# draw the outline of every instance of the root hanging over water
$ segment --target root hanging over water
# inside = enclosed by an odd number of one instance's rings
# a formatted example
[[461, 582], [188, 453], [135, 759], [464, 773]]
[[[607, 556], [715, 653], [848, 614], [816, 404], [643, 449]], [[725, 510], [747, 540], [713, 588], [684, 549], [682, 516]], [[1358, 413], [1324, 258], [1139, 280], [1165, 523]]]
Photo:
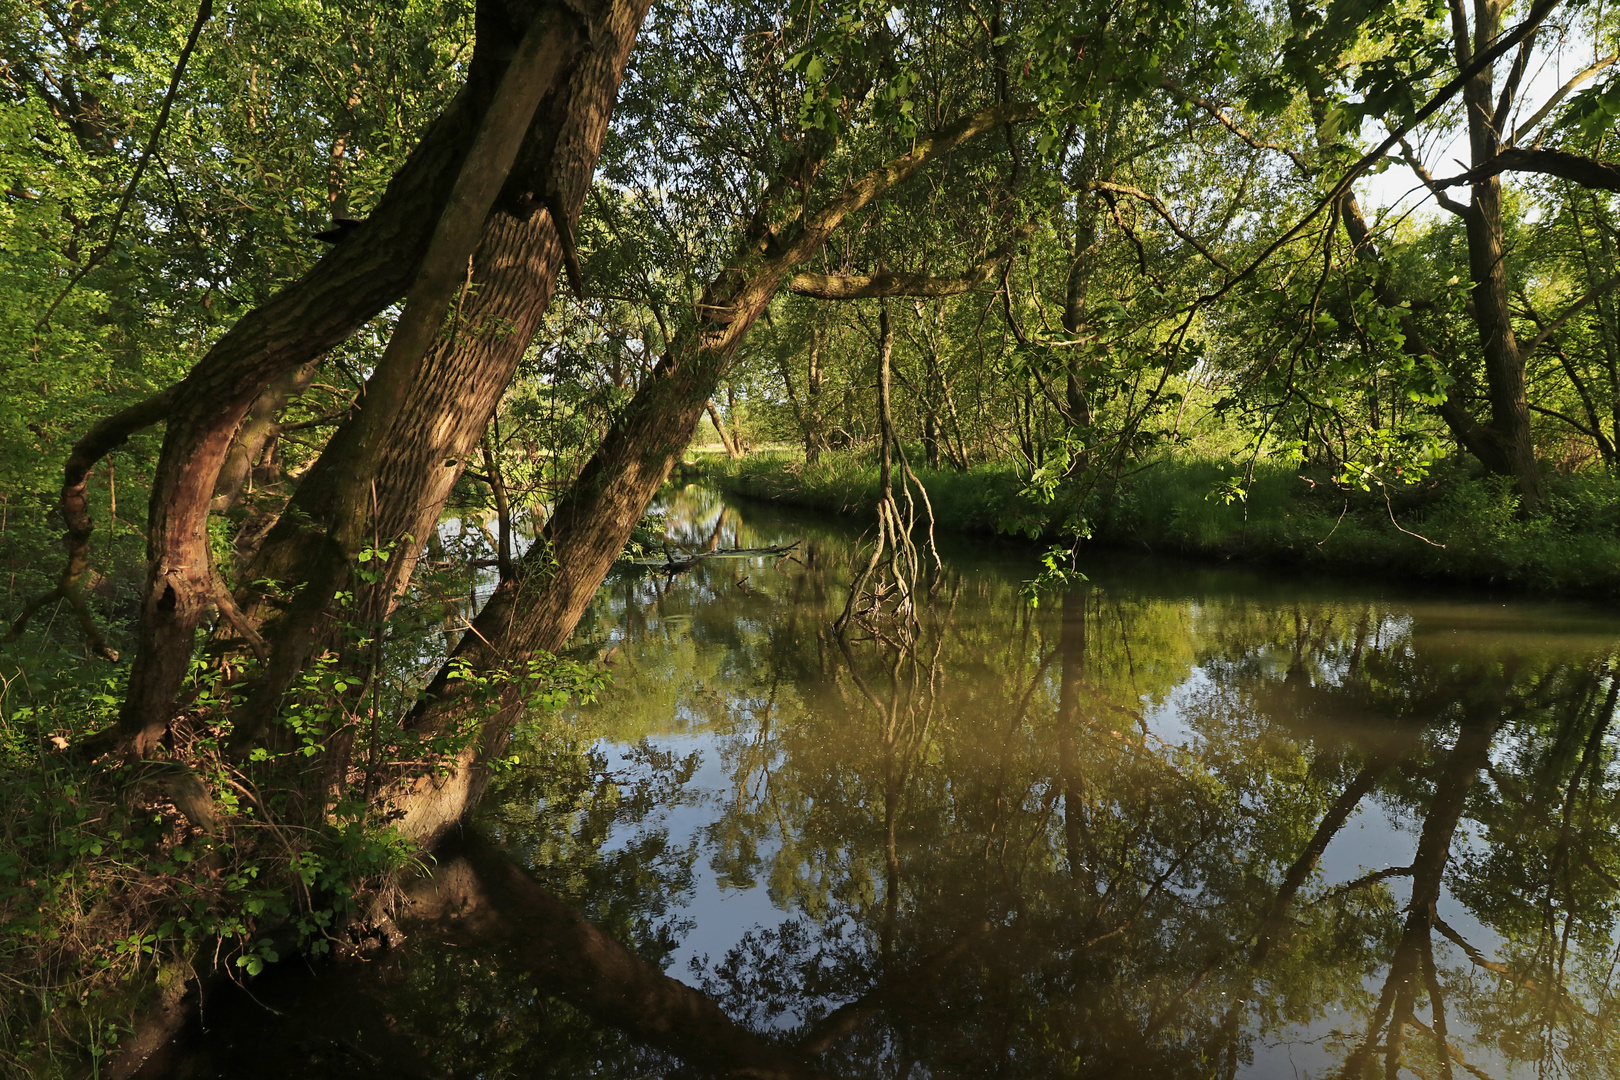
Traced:
[[[909, 626], [914, 634], [918, 618], [917, 601], [920, 581], [925, 592], [932, 593], [938, 586], [942, 566], [935, 545], [933, 512], [925, 489], [901, 457], [902, 481], [900, 499], [886, 485], [879, 499], [875, 537], [871, 554], [852, 581], [845, 607], [833, 626], [842, 637], [854, 622], [871, 631], [882, 625], [890, 627]], [[920, 546], [916, 538], [921, 503], [924, 535]], [[913, 497], [913, 484], [918, 495]]]
[[[939, 586], [941, 565], [934, 538], [934, 515], [927, 491], [910, 467], [894, 429], [891, 404], [893, 328], [886, 300], [880, 310], [879, 331], [878, 425], [880, 436], [880, 477], [876, 532], [870, 558], [852, 581], [845, 608], [833, 626], [840, 637], [846, 636], [852, 621], [875, 633], [882, 625], [906, 638], [914, 638], [918, 628], [917, 596], [919, 581], [928, 574], [930, 593]], [[916, 540], [919, 500], [926, 529], [920, 550]], [[894, 494], [894, 464], [899, 463], [900, 497]]]

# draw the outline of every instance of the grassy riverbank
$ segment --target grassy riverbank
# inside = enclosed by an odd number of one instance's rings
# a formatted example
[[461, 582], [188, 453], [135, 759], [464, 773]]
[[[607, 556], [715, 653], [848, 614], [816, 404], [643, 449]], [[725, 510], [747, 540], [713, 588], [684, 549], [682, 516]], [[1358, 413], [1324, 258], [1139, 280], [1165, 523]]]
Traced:
[[[1043, 504], [1023, 493], [1024, 483], [1011, 466], [983, 466], [967, 472], [920, 470], [940, 529], [1056, 540], [1070, 521], [1084, 520], [1093, 543], [1188, 556], [1496, 585], [1586, 596], [1620, 596], [1620, 482], [1598, 474], [1552, 476], [1550, 513], [1533, 519], [1522, 516], [1509, 484], [1442, 468], [1422, 484], [1397, 492], [1340, 490], [1327, 477], [1274, 466], [1258, 465], [1244, 498], [1225, 502], [1215, 492], [1238, 469], [1228, 463], [1206, 460], [1165, 460], [1113, 482], [1100, 485], [1086, 497]], [[706, 478], [731, 494], [842, 514], [865, 515], [876, 505], [877, 468], [860, 456], [831, 453], [813, 467], [794, 454], [759, 454], [735, 461], [706, 455], [697, 467]]]

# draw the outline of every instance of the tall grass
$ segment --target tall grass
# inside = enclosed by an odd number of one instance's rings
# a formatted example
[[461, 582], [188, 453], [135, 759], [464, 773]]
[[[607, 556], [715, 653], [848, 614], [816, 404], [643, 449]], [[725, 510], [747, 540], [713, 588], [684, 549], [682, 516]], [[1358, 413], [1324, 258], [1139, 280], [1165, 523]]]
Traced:
[[[966, 472], [919, 470], [941, 529], [1057, 540], [1071, 523], [1084, 524], [1092, 543], [1193, 556], [1517, 587], [1547, 592], [1620, 597], [1620, 481], [1600, 472], [1549, 476], [1550, 506], [1545, 515], [1525, 516], [1510, 483], [1500, 478], [1476, 476], [1460, 466], [1443, 467], [1420, 484], [1400, 489], [1344, 490], [1327, 475], [1261, 463], [1238, 499], [1221, 497], [1222, 484], [1240, 471], [1228, 462], [1205, 459], [1165, 459], [1126, 476], [1098, 484], [1087, 494], [1044, 503], [1028, 494], [1019, 473], [1009, 465], [983, 465]], [[703, 475], [728, 493], [840, 514], [866, 514], [876, 505], [877, 466], [862, 453], [828, 453], [814, 466], [791, 454], [762, 454], [735, 461], [710, 458], [699, 467]]]

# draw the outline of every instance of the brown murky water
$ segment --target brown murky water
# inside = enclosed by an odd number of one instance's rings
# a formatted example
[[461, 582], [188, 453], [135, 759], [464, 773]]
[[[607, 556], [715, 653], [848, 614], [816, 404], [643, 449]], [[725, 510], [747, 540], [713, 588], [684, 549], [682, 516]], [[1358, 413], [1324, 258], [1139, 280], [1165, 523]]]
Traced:
[[[597, 705], [535, 722], [482, 816], [483, 832], [603, 932], [704, 995], [797, 1072], [851, 1077], [1620, 1077], [1616, 916], [1620, 903], [1620, 744], [1616, 737], [1620, 620], [1594, 608], [1098, 557], [1088, 586], [1030, 607], [1019, 597], [1027, 550], [948, 546], [944, 576], [907, 647], [831, 635], [859, 538], [849, 527], [686, 489], [665, 501], [671, 535], [691, 548], [805, 541], [796, 558], [714, 559], [675, 579], [629, 572], [611, 579], [580, 632], [581, 647], [608, 656], [615, 678]], [[424, 929], [380, 961], [314, 972], [288, 964], [253, 988], [262, 1003], [222, 994], [169, 1072], [178, 1076], [623, 1077], [705, 1075], [715, 1060], [676, 1015], [651, 1044], [601, 1005], [624, 976], [566, 944], [553, 964], [506, 949], [440, 942]]]

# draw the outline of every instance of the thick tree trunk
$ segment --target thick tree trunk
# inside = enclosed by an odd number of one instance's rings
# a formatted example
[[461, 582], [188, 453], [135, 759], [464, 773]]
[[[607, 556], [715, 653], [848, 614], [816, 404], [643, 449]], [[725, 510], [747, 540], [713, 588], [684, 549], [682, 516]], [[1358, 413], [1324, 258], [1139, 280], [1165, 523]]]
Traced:
[[[514, 26], [507, 6], [486, 3], [479, 10], [479, 39], [466, 87], [398, 173], [371, 218], [336, 247], [308, 276], [238, 323], [179, 387], [179, 403], [172, 413], [149, 512], [149, 580], [136, 660], [120, 726], [138, 748], [148, 748], [162, 733], [190, 658], [194, 632], [211, 600], [205, 557], [208, 503], [239, 419], [270, 380], [329, 349], [402, 294], [413, 277], [484, 112], [526, 26]], [[567, 129], [559, 133], [555, 108], [538, 109], [500, 204], [515, 214], [544, 221], [550, 213], [534, 214], [537, 204], [559, 205], [558, 193], [535, 182], [547, 178], [549, 163], [579, 152]], [[561, 31], [546, 43], [555, 73], [547, 100], [570, 119], [567, 91], [584, 56], [587, 66], [621, 50], [583, 51], [581, 16], [565, 5], [541, 4], [534, 17], [553, 19]], [[603, 127], [612, 92], [604, 102], [593, 94], [579, 104], [588, 126]], [[496, 212], [489, 222], [496, 234], [511, 227], [512, 215]], [[486, 235], [481, 251], [500, 249], [515, 238]], [[407, 423], [413, 414], [414, 396], [408, 396], [399, 415]], [[337, 456], [352, 452], [353, 425]], [[481, 434], [486, 415], [477, 423], [471, 442]], [[436, 357], [430, 355], [424, 367], [432, 371]]]
[[[447, 730], [463, 722], [469, 710], [466, 681], [452, 676], [458, 667], [486, 673], [519, 668], [536, 651], [555, 653], [562, 648], [634, 528], [690, 440], [737, 347], [780, 288], [787, 270], [812, 256], [849, 216], [966, 140], [1032, 114], [1029, 107], [997, 106], [964, 118], [929, 138], [918, 140], [909, 152], [854, 180], [766, 256], [762, 242], [771, 227], [763, 206], [739, 245], [743, 254], [708, 287], [696, 307], [700, 320], [675, 334], [670, 348], [641, 385], [569, 490], [562, 495], [535, 544], [517, 561], [512, 578], [497, 587], [450, 659], [421, 698], [409, 722], [423, 731]], [[468, 750], [448, 776], [421, 779], [395, 797], [405, 816], [398, 825], [405, 834], [429, 847], [448, 832], [481, 794], [488, 772], [477, 763], [499, 753], [522, 706], [521, 678], [508, 679], [501, 708], [484, 722], [480, 745]]]
[[282, 698], [316, 648], [320, 627], [329, 617], [334, 598], [350, 580], [354, 558], [369, 535], [376, 542], [380, 537], [365, 527], [377, 503], [376, 475], [388, 452], [392, 430], [416, 383], [417, 373], [436, 340], [485, 230], [485, 223], [510, 175], [543, 98], [555, 85], [575, 45], [574, 16], [550, 10], [532, 20], [484, 118], [433, 233], [426, 256], [410, 289], [391, 338], [377, 362], [364, 398], [349, 427], [350, 437], [338, 447], [329, 446], [322, 456], [334, 458], [331, 512], [311, 533], [301, 585], [271, 640], [271, 653], [245, 707], [238, 712], [231, 742], [238, 751], [255, 746], [263, 737]]
[[468, 83], [401, 168], [368, 221], [337, 246], [310, 271], [263, 306], [243, 317], [208, 353], [177, 388], [152, 489], [148, 518], [148, 576], [131, 676], [119, 728], [143, 751], [164, 732], [172, 702], [190, 664], [195, 631], [213, 600], [207, 550], [207, 519], [219, 473], [241, 418], [272, 379], [327, 352], [405, 292], [426, 250], [432, 223], [437, 220], [515, 41], [509, 39], [475, 55]]
[[[1474, 200], [1467, 208], [1445, 200], [1447, 207], [1464, 218], [1468, 240], [1475, 315], [1491, 407], [1491, 424], [1481, 424], [1462, 401], [1448, 395], [1436, 409], [1460, 445], [1493, 473], [1515, 477], [1528, 510], [1542, 506], [1546, 498], [1530, 430], [1523, 361], [1513, 334], [1508, 306], [1502, 233], [1500, 184], [1493, 175], [1473, 184]], [[1501, 140], [1494, 126], [1499, 103], [1493, 99], [1492, 71], [1488, 66], [1466, 84], [1463, 93], [1474, 165], [1481, 165], [1494, 154]], [[1461, 0], [1451, 4], [1455, 56], [1459, 69], [1471, 63], [1477, 42], [1488, 48], [1499, 34], [1503, 7], [1494, 0], [1479, 1], [1472, 41]], [[1361, 258], [1381, 263], [1354, 195], [1347, 189], [1338, 204], [1346, 231]], [[1420, 326], [1407, 310], [1399, 316], [1408, 355], [1430, 357]], [[1311, 89], [1309, 107], [1323, 146], [1333, 141], [1321, 136], [1327, 115], [1327, 102], [1321, 87]], [[1296, 34], [1310, 33], [1304, 4], [1290, 0], [1289, 10]], [[1394, 308], [1402, 298], [1395, 296], [1384, 275], [1380, 275], [1379, 301]], [[1510, 94], [1499, 104], [1508, 105]]]
[[[1499, 176], [1492, 175], [1472, 183], [1472, 200], [1463, 215], [1468, 243], [1474, 314], [1482, 349], [1491, 415], [1491, 429], [1507, 471], [1516, 479], [1526, 510], [1535, 511], [1545, 504], [1546, 494], [1535, 452], [1525, 382], [1525, 365], [1513, 331], [1504, 247], [1502, 191]], [[1466, 85], [1462, 94], [1469, 125], [1472, 164], [1479, 166], [1496, 157], [1500, 143], [1491, 73], [1488, 67]], [[1503, 6], [1494, 0], [1476, 0], [1474, 38], [1483, 44], [1493, 41], [1500, 32]], [[1457, 18], [1456, 41], [1460, 63], [1466, 59], [1470, 45], [1465, 23]]]
[[[552, 298], [565, 248], [549, 209], [553, 204], [572, 220], [583, 205], [629, 53], [647, 9], [647, 0], [614, 0], [596, 19], [595, 49], [581, 53], [559, 89], [540, 107], [522, 185], [549, 207], [525, 216], [499, 212], [490, 217], [452, 333], [440, 337], [425, 359], [387, 440], [387, 451], [377, 473], [376, 529], [379, 536], [401, 543], [402, 554], [418, 552], [435, 528], [445, 501], [483, 435]], [[296, 580], [307, 541], [307, 522], [327, 521], [353, 427], [345, 424], [302, 483], [291, 509], [268, 538], [247, 580]], [[362, 592], [365, 617], [380, 621], [408, 585], [415, 559], [390, 558], [386, 580]]]

